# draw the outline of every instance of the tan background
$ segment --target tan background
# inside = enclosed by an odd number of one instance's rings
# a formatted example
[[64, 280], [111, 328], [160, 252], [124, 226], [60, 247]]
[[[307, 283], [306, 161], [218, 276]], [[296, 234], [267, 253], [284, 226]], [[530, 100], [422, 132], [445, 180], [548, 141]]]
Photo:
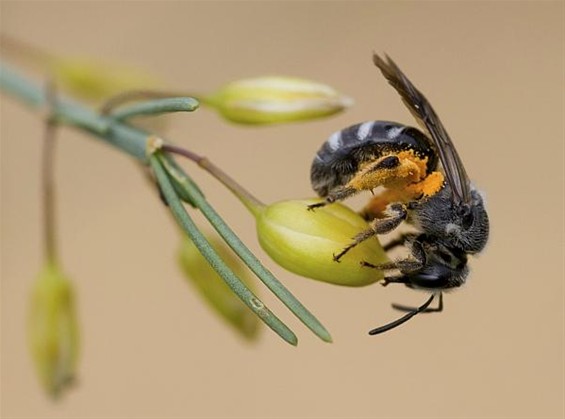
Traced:
[[479, 260], [472, 260], [473, 272], [465, 289], [447, 296], [445, 313], [417, 318], [403, 328], [375, 338], [365, 332], [397, 315], [388, 305], [392, 302], [420, 303], [425, 296], [403, 288], [373, 286], [350, 290], [305, 280], [275, 267], [259, 249], [251, 219], [235, 200], [206, 175], [187, 165], [216, 207], [274, 271], [329, 327], [336, 343], [322, 344], [264, 291], [265, 299], [299, 335], [300, 345], [294, 349], [266, 330], [257, 346], [244, 343], [212, 315], [184, 283], [174, 260], [179, 238], [162, 205], [129, 159], [84, 135], [64, 130], [57, 167], [62, 252], [65, 268], [79, 288], [83, 349], [79, 386], [56, 405], [42, 395], [30, 364], [25, 339], [25, 315], [29, 287], [41, 264], [38, 167], [41, 127], [36, 116], [3, 95], [1, 127], [2, 149], [2, 321], [1, 371], [2, 417], [188, 417], [428, 417], [563, 417], [563, 10], [561, 2], [393, 3], [330, 3], [34, 2], [2, 2], [2, 31], [62, 54], [84, 54], [132, 64], [157, 74], [173, 86], [209, 90], [229, 80], [251, 75], [286, 74], [318, 79], [357, 99], [354, 109], [331, 120], [273, 128], [249, 129], [223, 124], [216, 115], [206, 112], [172, 118], [169, 137], [211, 158], [267, 202], [311, 195], [308, 173], [312, 155], [332, 131], [363, 120], [388, 119], [414, 124], [397, 96], [371, 64], [372, 50], [389, 52], [431, 100], [450, 131], [474, 180], [487, 192], [493, 232], [489, 246]]

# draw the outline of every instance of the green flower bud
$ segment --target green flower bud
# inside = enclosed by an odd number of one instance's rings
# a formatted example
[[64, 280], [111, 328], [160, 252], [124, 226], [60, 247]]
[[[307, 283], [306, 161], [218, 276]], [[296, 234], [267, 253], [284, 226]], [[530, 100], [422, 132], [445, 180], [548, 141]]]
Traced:
[[344, 205], [337, 203], [309, 211], [306, 206], [320, 201], [315, 199], [303, 200], [282, 201], [262, 208], [256, 212], [258, 238], [262, 247], [275, 262], [292, 272], [302, 276], [334, 284], [350, 286], [364, 286], [383, 279], [382, 271], [362, 267], [359, 262], [364, 261], [374, 264], [380, 264], [389, 261], [376, 236], [367, 240], [353, 248], [336, 263], [332, 256], [351, 243], [354, 236], [368, 227], [367, 223], [356, 213]]
[[73, 95], [86, 100], [103, 100], [120, 93], [131, 90], [148, 89], [158, 85], [158, 81], [151, 76], [134, 68], [108, 64], [86, 58], [67, 58], [63, 59], [56, 59], [50, 64], [57, 83]]
[[78, 356], [78, 329], [75, 310], [74, 295], [71, 284], [54, 263], [48, 263], [38, 277], [33, 288], [28, 328], [29, 342], [32, 355], [38, 375], [43, 386], [48, 394], [53, 397], [57, 397], [73, 381], [76, 372]]
[[335, 114], [352, 105], [352, 100], [340, 94], [329, 86], [311, 81], [297, 78], [270, 76], [236, 81], [227, 85], [215, 94], [203, 99], [203, 102], [217, 109], [223, 117], [233, 122], [243, 124], [268, 124], [292, 122], [319, 118]]
[[[256, 339], [261, 326], [259, 318], [237, 297], [201, 254], [191, 240], [185, 237], [179, 254], [180, 265], [185, 275], [209, 306], [241, 335], [251, 342]], [[214, 248], [233, 271], [254, 292], [254, 282], [242, 263], [236, 258], [228, 247], [218, 239], [212, 239], [208, 238]]]

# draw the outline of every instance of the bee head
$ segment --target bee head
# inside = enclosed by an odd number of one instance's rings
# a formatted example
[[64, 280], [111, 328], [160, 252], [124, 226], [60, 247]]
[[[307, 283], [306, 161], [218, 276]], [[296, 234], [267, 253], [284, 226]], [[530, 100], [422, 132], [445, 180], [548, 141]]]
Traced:
[[454, 203], [449, 185], [445, 185], [441, 191], [416, 206], [412, 221], [427, 234], [437, 237], [448, 247], [458, 249], [469, 254], [478, 253], [485, 247], [489, 233], [489, 221], [483, 198], [478, 191], [472, 188], [470, 192], [471, 198], [468, 202]]
[[485, 247], [489, 234], [489, 222], [488, 215], [485, 208], [483, 198], [477, 190], [471, 189], [471, 202], [452, 206], [450, 219], [445, 225], [444, 237], [451, 243], [462, 250], [471, 254], [480, 252]]

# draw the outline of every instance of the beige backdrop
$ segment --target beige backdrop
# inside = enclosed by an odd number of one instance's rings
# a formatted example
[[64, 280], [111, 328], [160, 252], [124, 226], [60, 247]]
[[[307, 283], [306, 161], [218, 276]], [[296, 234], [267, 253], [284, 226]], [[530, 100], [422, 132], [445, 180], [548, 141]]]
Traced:
[[449, 129], [474, 180], [486, 191], [492, 226], [491, 242], [483, 255], [472, 263], [472, 273], [466, 288], [447, 296], [445, 313], [420, 317], [398, 330], [373, 338], [366, 331], [399, 315], [390, 308], [390, 302], [420, 303], [425, 296], [401, 287], [348, 289], [305, 280], [276, 267], [259, 249], [251, 218], [229, 194], [206, 175], [187, 165], [211, 200], [245, 241], [333, 332], [335, 344], [322, 344], [265, 291], [261, 294], [300, 336], [296, 349], [265, 330], [258, 345], [247, 345], [216, 319], [185, 284], [175, 262], [179, 236], [160, 202], [129, 158], [82, 134], [67, 130], [62, 133], [57, 166], [61, 243], [65, 269], [78, 285], [83, 346], [79, 386], [56, 405], [43, 396], [32, 370], [25, 339], [25, 318], [29, 288], [40, 266], [39, 158], [41, 126], [35, 114], [2, 95], [2, 199], [1, 232], [2, 313], [1, 376], [3, 417], [121, 418], [126, 417], [223, 417], [228, 418], [311, 417], [450, 417], [563, 417], [563, 4], [559, 2], [417, 2], [270, 2], [140, 2], [1, 2], [1, 31], [61, 54], [84, 54], [138, 66], [163, 78], [170, 86], [209, 90], [231, 79], [264, 74], [285, 74], [318, 79], [357, 99], [352, 111], [329, 120], [289, 126], [251, 129], [228, 125], [207, 111], [170, 118], [169, 137], [211, 158], [267, 202], [311, 195], [308, 167], [316, 150], [332, 131], [364, 120], [387, 119], [413, 124], [413, 120], [370, 61], [372, 50], [389, 53], [427, 94]]

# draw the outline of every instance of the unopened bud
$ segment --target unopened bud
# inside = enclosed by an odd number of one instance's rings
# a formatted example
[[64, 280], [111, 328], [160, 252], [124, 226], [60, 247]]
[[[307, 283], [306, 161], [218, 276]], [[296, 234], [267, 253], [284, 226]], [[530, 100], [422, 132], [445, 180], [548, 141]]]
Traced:
[[66, 58], [53, 61], [52, 66], [52, 70], [57, 84], [74, 96], [87, 100], [104, 100], [125, 91], [144, 89], [150, 89], [158, 84], [157, 80], [151, 76], [134, 68], [122, 66], [113, 65], [85, 58]]
[[[213, 310], [245, 338], [251, 341], [257, 339], [261, 324], [259, 319], [232, 291], [201, 254], [191, 240], [184, 238], [179, 255], [180, 265], [187, 279], [193, 285], [200, 295]], [[236, 258], [228, 247], [218, 240], [211, 240], [212, 245], [226, 263], [239, 278], [252, 290], [254, 289], [254, 282], [242, 263]]]
[[28, 329], [30, 348], [39, 378], [47, 393], [53, 397], [57, 397], [73, 381], [76, 372], [78, 356], [78, 329], [75, 309], [74, 294], [69, 280], [63, 275], [55, 264], [48, 263], [38, 277], [33, 288]]
[[216, 108], [225, 118], [233, 122], [244, 124], [270, 124], [291, 122], [315, 119], [332, 115], [342, 111], [352, 105], [352, 99], [342, 95], [329, 86], [311, 81], [297, 78], [272, 76], [240, 80], [230, 83], [215, 94], [203, 99], [204, 103]]
[[309, 211], [307, 206], [320, 200], [311, 200], [301, 200], [283, 201], [264, 207], [257, 214], [257, 228], [260, 244], [273, 260], [290, 271], [302, 276], [334, 284], [350, 286], [364, 286], [383, 279], [382, 271], [362, 267], [360, 262], [365, 261], [376, 265], [389, 262], [376, 236], [364, 241], [354, 247], [337, 262], [332, 258], [353, 241], [354, 236], [368, 228], [368, 224], [356, 213], [344, 205], [337, 203]]

